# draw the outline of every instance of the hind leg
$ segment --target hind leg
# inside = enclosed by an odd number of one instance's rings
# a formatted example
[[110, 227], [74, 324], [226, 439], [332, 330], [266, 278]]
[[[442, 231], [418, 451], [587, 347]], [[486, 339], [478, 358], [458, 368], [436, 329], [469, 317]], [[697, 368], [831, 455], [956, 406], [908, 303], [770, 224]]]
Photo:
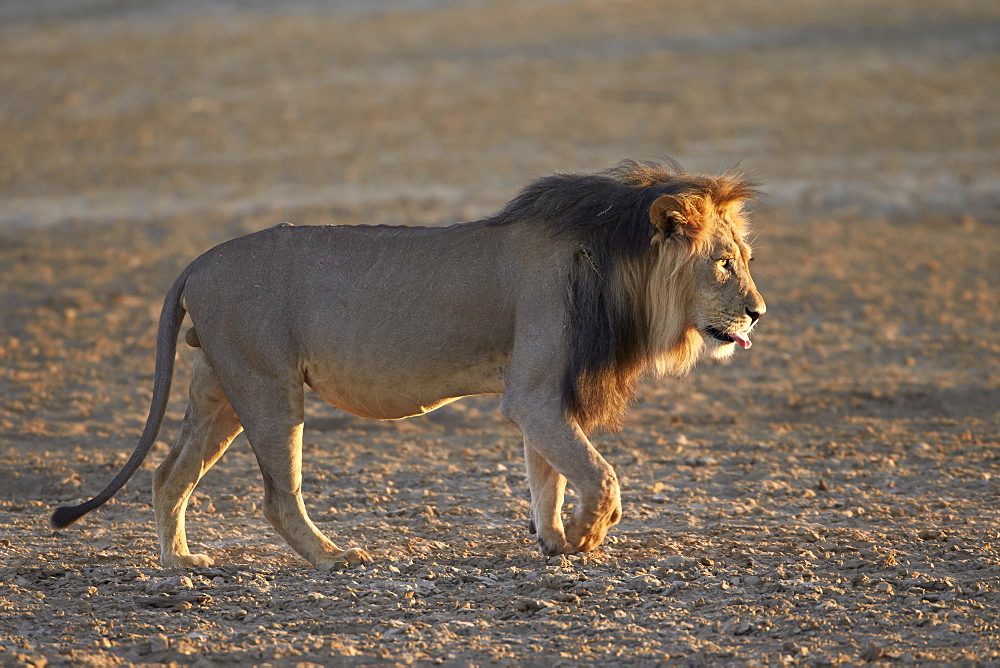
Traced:
[[261, 378], [245, 380], [238, 393], [250, 400], [246, 406], [238, 404], [237, 409], [241, 412], [248, 439], [258, 460], [265, 487], [264, 512], [266, 518], [278, 534], [282, 536], [293, 549], [319, 569], [353, 567], [371, 559], [365, 551], [360, 549], [342, 550], [322, 534], [308, 516], [301, 492], [302, 478], [301, 474], [303, 402], [303, 387], [301, 383], [287, 385]]
[[189, 391], [190, 403], [184, 419], [181, 431], [170, 452], [154, 474], [153, 503], [160, 546], [161, 564], [165, 567], [209, 567], [213, 561], [205, 554], [191, 554], [186, 541], [185, 512], [189, 498], [201, 478], [222, 455], [242, 428], [214, 373], [199, 349], [196, 354]]

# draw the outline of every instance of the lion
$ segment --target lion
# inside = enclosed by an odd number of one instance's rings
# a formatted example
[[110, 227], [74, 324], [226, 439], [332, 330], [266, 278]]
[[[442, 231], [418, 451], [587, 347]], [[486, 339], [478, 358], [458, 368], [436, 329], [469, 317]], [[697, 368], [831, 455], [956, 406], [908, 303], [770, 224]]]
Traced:
[[[643, 373], [682, 375], [703, 355], [723, 358], [751, 345], [749, 334], [766, 308], [747, 267], [751, 257], [743, 204], [755, 197], [754, 186], [735, 173], [712, 176], [685, 173], [677, 164], [626, 162], [599, 174], [554, 174], [529, 184], [495, 216], [448, 227], [280, 225], [225, 242], [207, 251], [184, 269], [166, 294], [158, 329], [151, 410], [131, 459], [102, 492], [88, 502], [55, 510], [51, 524], [62, 529], [110, 499], [137, 470], [155, 441], [167, 407], [178, 335], [186, 313], [194, 324], [184, 338], [195, 349], [188, 406], [178, 438], [154, 474], [153, 505], [163, 567], [207, 567], [213, 563], [208, 555], [189, 552], [184, 513], [193, 489], [241, 431], [245, 431], [264, 477], [264, 517], [295, 551], [317, 568], [352, 567], [371, 558], [362, 548], [343, 550], [322, 534], [307, 515], [300, 486], [305, 385], [336, 407], [360, 417], [388, 420], [420, 415], [468, 395], [501, 394], [501, 412], [521, 430], [531, 502], [529, 524], [543, 555], [593, 551], [622, 516], [617, 474], [588, 439], [596, 429], [619, 429]], [[567, 483], [576, 489], [579, 501], [565, 524], [562, 510]]]

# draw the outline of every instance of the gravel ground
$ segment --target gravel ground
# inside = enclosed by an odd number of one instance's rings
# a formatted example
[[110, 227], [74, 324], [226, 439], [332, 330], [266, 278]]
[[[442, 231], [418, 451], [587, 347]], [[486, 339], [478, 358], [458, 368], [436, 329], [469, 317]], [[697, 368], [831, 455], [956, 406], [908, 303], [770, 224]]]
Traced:
[[[824, 665], [865, 663], [1000, 665], [1000, 341], [1000, 93], [1000, 8], [992, 1], [702, 3], [626, 2], [395, 3], [396, 11], [325, 12], [307, 3], [280, 10], [205, 2], [198, 13], [169, 2], [159, 11], [90, 3], [75, 15], [10, 6], [0, 30], [0, 622], [0, 665], [350, 665], [436, 663], [448, 665], [711, 664]], [[645, 386], [624, 430], [594, 438], [622, 480], [625, 517], [599, 553], [544, 559], [526, 529], [527, 491], [517, 431], [499, 415], [496, 398], [471, 398], [404, 422], [373, 422], [347, 415], [311, 398], [306, 419], [305, 491], [312, 518], [341, 545], [368, 549], [376, 563], [355, 570], [320, 574], [291, 552], [262, 519], [260, 474], [243, 436], [199, 486], [188, 516], [192, 548], [215, 557], [215, 569], [158, 569], [151, 508], [151, 475], [179, 428], [191, 355], [181, 349], [175, 390], [161, 438], [146, 464], [111, 504], [63, 532], [47, 528], [51, 508], [98, 492], [124, 463], [145, 420], [151, 388], [155, 320], [163, 293], [184, 264], [215, 242], [279, 222], [442, 224], [489, 214], [535, 176], [669, 155], [693, 170], [719, 171], [740, 160], [770, 193], [756, 209], [755, 278], [769, 305], [753, 347], [726, 365], [704, 364], [689, 378]]]

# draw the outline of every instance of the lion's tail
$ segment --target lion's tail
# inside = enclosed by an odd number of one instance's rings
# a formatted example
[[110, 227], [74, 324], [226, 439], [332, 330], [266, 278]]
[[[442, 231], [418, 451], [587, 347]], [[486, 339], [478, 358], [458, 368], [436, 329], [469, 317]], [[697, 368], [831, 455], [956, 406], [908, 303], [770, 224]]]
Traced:
[[143, 432], [128, 462], [106, 488], [95, 497], [79, 505], [58, 507], [53, 513], [50, 520], [52, 526], [57, 529], [65, 528], [87, 513], [104, 504], [125, 485], [142, 463], [155, 441], [166, 411], [171, 385], [178, 333], [186, 311], [181, 298], [191, 266], [179, 276], [165, 296], [158, 327], [155, 369], [151, 407]]

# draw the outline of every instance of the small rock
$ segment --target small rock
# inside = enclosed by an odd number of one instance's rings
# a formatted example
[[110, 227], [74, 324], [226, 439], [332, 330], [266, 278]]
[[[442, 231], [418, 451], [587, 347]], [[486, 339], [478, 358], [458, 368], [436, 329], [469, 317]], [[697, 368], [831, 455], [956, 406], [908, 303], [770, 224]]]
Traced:
[[807, 528], [799, 532], [798, 535], [807, 541], [813, 543], [818, 542], [822, 540], [822, 536], [814, 530]]
[[875, 586], [876, 590], [882, 593], [889, 594], [893, 594], [893, 588], [891, 584], [887, 582], [882, 581]]
[[945, 536], [944, 532], [940, 530], [934, 529], [928, 530], [922, 530], [918, 533], [918, 537], [922, 540], [942, 540]]
[[413, 627], [407, 624], [405, 625], [389, 629], [383, 634], [383, 638], [388, 639], [395, 639], [404, 637], [411, 631]]
[[518, 611], [525, 612], [533, 612], [553, 607], [555, 604], [551, 602], [542, 600], [525, 597], [518, 597], [513, 602], [513, 608]]
[[551, 589], [560, 589], [574, 586], [574, 582], [572, 579], [563, 575], [555, 574], [557, 575], [551, 575], [540, 578], [537, 582], [539, 586]]
[[983, 583], [979, 582], [972, 582], [968, 583], [961, 588], [963, 593], [967, 595], [973, 595], [982, 594], [986, 589]]
[[158, 594], [163, 593], [170, 593], [185, 589], [192, 589], [194, 586], [192, 580], [187, 576], [179, 576], [156, 582], [151, 582], [146, 588], [148, 593]]
[[704, 456], [700, 457], [690, 457], [685, 459], [685, 464], [692, 467], [713, 466], [717, 465], [718, 461], [714, 457], [708, 456]]
[[151, 637], [149, 644], [151, 653], [166, 651], [169, 647], [169, 639], [164, 635], [161, 634]]
[[876, 661], [884, 655], [884, 651], [882, 647], [873, 642], [869, 642], [862, 650], [859, 657], [864, 661], [869, 662]]
[[628, 583], [628, 587], [633, 590], [639, 592], [647, 592], [651, 590], [658, 590], [662, 588], [662, 582], [658, 579], [654, 577], [646, 575], [642, 575], [631, 579]]
[[724, 634], [730, 634], [736, 636], [740, 636], [748, 634], [752, 628], [750, 622], [737, 616], [735, 616], [727, 620], [722, 626], [720, 631]]
[[663, 572], [667, 570], [682, 571], [688, 570], [695, 567], [698, 562], [692, 558], [679, 555], [672, 555], [661, 560], [658, 564], [659, 569]]
[[162, 593], [157, 595], [146, 597], [136, 597], [136, 602], [146, 606], [157, 608], [168, 608], [177, 611], [189, 609], [196, 603], [201, 604], [211, 602], [211, 597], [206, 594], [197, 592], [175, 592], [177, 593], [167, 594]]

